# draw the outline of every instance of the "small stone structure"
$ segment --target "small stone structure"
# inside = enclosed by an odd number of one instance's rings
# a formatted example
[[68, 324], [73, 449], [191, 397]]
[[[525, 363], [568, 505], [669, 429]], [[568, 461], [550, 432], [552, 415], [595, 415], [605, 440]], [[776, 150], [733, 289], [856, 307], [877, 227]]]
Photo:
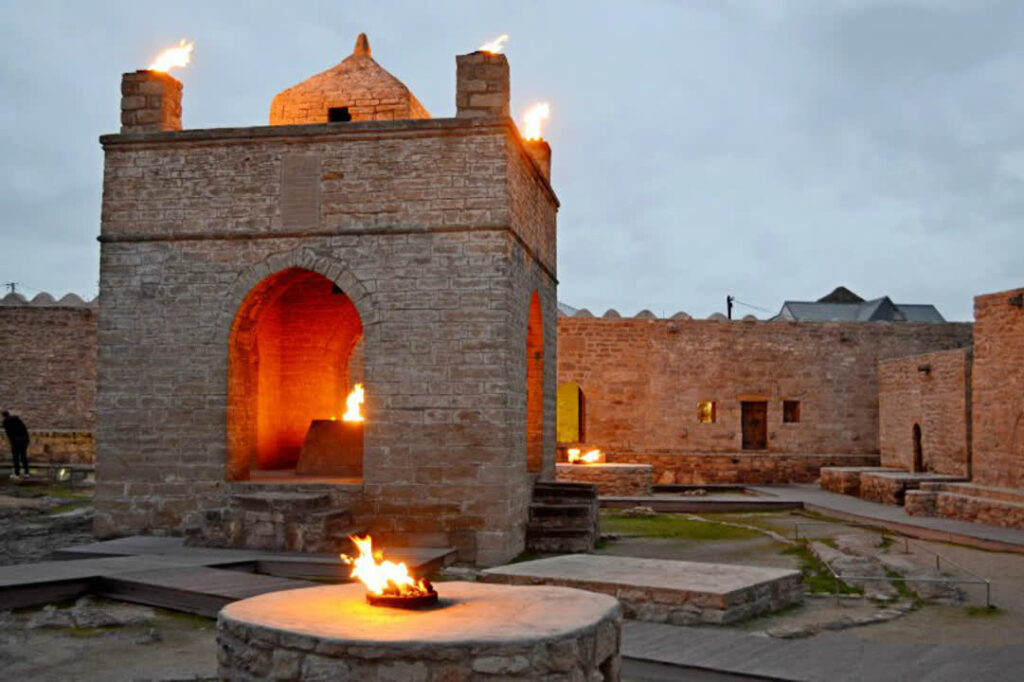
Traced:
[[603, 463], [587, 464], [579, 464], [557, 463], [556, 468], [556, 480], [565, 482], [588, 483], [596, 485], [601, 496], [647, 496], [651, 494], [653, 466], [645, 464]]
[[870, 472], [888, 471], [883, 467], [823, 467], [820, 471], [820, 478], [819, 485], [823, 490], [858, 497], [861, 491], [861, 473]]
[[481, 573], [480, 581], [517, 585], [553, 585], [571, 587], [614, 596], [622, 603], [627, 618], [683, 625], [700, 623], [725, 624], [756, 615], [768, 613], [803, 602], [803, 580], [800, 570], [600, 555], [566, 555], [488, 569]]
[[227, 682], [265, 680], [358, 680], [362, 682], [448, 682], [454, 680], [480, 680], [572, 682], [619, 682], [620, 674], [621, 608], [614, 598], [558, 587], [513, 587], [475, 583], [449, 582], [438, 584], [439, 606], [418, 612], [371, 606], [364, 601], [365, 589], [360, 583], [270, 593], [230, 604], [221, 611], [218, 619], [219, 677]]
[[925, 473], [916, 473], [892, 470], [863, 471], [860, 476], [859, 495], [862, 499], [889, 505], [903, 505], [907, 492], [918, 488], [925, 482], [951, 482], [963, 480], [959, 477]]

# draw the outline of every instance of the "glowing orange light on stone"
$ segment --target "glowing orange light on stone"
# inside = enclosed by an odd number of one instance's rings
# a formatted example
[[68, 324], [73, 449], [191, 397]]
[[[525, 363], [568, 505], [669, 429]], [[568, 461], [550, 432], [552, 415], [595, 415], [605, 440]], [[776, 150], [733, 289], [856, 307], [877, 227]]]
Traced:
[[501, 53], [509, 38], [508, 34], [502, 34], [501, 36], [481, 46], [477, 51], [487, 52], [493, 54]]
[[365, 419], [361, 412], [361, 407], [365, 400], [365, 391], [362, 383], [357, 383], [346, 399], [346, 412], [342, 415], [342, 420], [348, 422], [363, 422]]
[[604, 457], [601, 449], [593, 449], [582, 455], [580, 448], [572, 448], [567, 450], [568, 462], [572, 464], [590, 464], [603, 462]]
[[365, 585], [369, 593], [380, 596], [397, 596], [408, 597], [426, 594], [431, 591], [429, 583], [422, 579], [417, 579], [411, 576], [404, 562], [394, 562], [384, 559], [381, 551], [373, 552], [372, 537], [368, 535], [364, 537], [356, 536], [349, 536], [360, 553], [354, 558], [344, 554], [339, 555], [343, 562], [352, 566], [351, 577], [356, 578]]
[[532, 106], [525, 112], [523, 119], [524, 123], [523, 128], [523, 137], [527, 140], [542, 140], [542, 123], [550, 117], [550, 105], [547, 103], [540, 103]]
[[148, 69], [153, 71], [168, 72], [173, 68], [184, 67], [190, 62], [191, 54], [194, 48], [195, 43], [182, 39], [177, 46], [169, 48], [160, 53]]

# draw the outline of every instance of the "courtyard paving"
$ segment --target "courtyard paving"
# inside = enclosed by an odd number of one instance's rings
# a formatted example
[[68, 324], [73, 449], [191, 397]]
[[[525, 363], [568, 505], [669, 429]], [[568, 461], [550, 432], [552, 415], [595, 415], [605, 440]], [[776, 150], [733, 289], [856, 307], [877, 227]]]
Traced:
[[[624, 631], [625, 679], [635, 682], [650, 680], [730, 680], [734, 679], [835, 680], [1007, 680], [1024, 664], [1024, 556], [933, 540], [905, 539], [885, 528], [813, 513], [794, 511], [633, 515], [617, 510], [603, 514], [603, 531], [613, 535], [596, 550], [599, 555], [699, 561], [804, 570], [806, 588], [826, 593], [785, 611], [723, 627], [691, 627], [629, 621]], [[216, 679], [216, 634], [211, 620], [140, 606], [141, 616], [118, 620], [126, 605], [95, 599], [84, 604], [64, 603], [55, 607], [0, 611], [0, 665], [7, 675], [32, 680], [154, 680]], [[0, 564], [40, 561], [56, 548], [88, 542], [89, 493], [45, 486], [19, 487], [0, 485]], [[856, 581], [848, 583], [841, 599], [829, 594], [833, 582], [821, 578], [815, 547], [885, 570], [898, 570], [888, 600], [872, 600], [858, 593]], [[940, 572], [954, 578], [969, 572], [992, 578], [993, 611], [984, 609], [984, 594], [977, 586], [959, 585], [959, 591], [927, 593], [928, 584], [913, 581], [933, 569], [936, 552], [947, 563]], [[984, 537], [1013, 538], [1006, 530], [960, 524]], [[885, 522], [890, 511], [902, 515], [902, 510], [867, 506]]]

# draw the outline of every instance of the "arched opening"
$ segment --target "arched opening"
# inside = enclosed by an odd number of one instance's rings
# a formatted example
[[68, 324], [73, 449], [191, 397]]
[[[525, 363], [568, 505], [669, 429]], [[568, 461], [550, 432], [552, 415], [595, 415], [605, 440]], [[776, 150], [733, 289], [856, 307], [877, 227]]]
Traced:
[[912, 472], [919, 472], [923, 471], [923, 459], [922, 438], [922, 434], [920, 425], [915, 423], [913, 427], [913, 461]]
[[584, 393], [578, 384], [570, 382], [559, 387], [557, 393], [557, 442], [562, 443], [578, 443], [586, 440], [585, 429], [585, 414], [586, 406]]
[[527, 469], [531, 472], [540, 472], [543, 467], [543, 362], [544, 358], [543, 337], [543, 323], [539, 295], [535, 290], [530, 299], [526, 345], [527, 366], [526, 371], [527, 403]]
[[333, 426], [327, 422], [340, 420], [345, 411], [345, 400], [354, 385], [362, 381], [362, 323], [358, 312], [348, 296], [323, 275], [304, 269], [290, 268], [266, 278], [251, 290], [236, 313], [229, 342], [227, 438], [227, 476], [228, 480], [295, 475], [360, 478], [362, 470], [362, 423], [340, 422]]

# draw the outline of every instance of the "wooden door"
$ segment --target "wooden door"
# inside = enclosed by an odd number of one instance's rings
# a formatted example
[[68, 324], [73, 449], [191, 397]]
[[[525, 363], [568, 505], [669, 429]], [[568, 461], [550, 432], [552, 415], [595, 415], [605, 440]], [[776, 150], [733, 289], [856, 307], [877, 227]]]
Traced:
[[742, 449], [747, 450], [767, 450], [767, 401], [741, 402], [742, 414]]

